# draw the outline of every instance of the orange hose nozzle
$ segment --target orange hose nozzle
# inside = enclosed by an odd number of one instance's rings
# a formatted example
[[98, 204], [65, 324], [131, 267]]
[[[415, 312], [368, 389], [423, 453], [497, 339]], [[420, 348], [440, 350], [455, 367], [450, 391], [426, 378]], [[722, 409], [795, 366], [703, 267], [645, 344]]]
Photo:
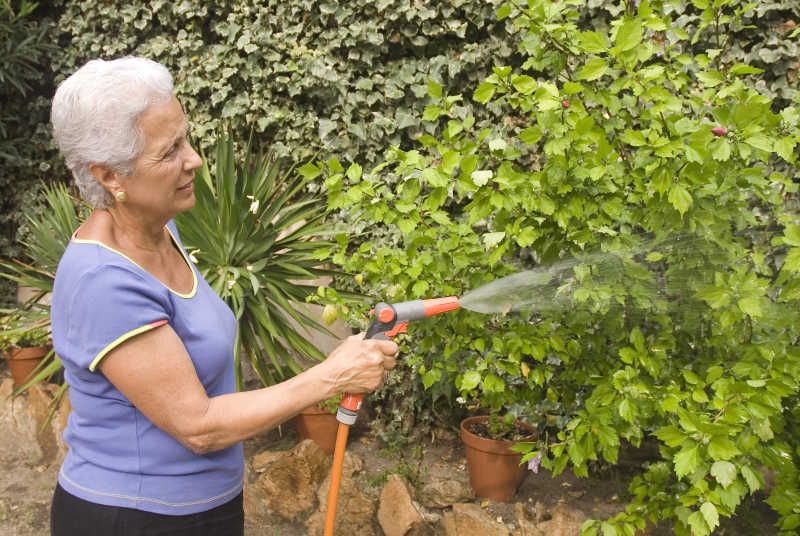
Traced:
[[425, 310], [425, 316], [427, 317], [459, 309], [459, 298], [456, 296], [450, 296], [448, 297], [428, 299], [422, 300]]

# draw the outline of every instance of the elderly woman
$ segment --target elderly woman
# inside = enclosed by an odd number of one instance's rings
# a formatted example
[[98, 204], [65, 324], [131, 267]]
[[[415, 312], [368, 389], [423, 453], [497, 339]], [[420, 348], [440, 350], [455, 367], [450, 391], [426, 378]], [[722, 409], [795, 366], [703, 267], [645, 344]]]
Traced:
[[367, 392], [378, 388], [386, 371], [395, 365], [396, 343], [349, 337], [324, 361], [287, 381], [259, 390], [235, 393], [233, 359], [235, 320], [231, 311], [202, 278], [187, 257], [172, 220], [176, 214], [192, 208], [194, 172], [202, 162], [187, 138], [189, 125], [179, 102], [173, 95], [173, 81], [165, 67], [144, 58], [125, 58], [112, 61], [92, 60], [60, 84], [52, 103], [52, 123], [55, 137], [83, 197], [96, 208], [75, 233], [57, 269], [52, 302], [53, 342], [63, 363], [73, 410], [64, 434], [69, 450], [60, 472], [51, 510], [52, 535], [241, 535], [243, 531], [242, 491], [244, 471], [242, 441], [277, 426], [305, 408], [340, 392]]

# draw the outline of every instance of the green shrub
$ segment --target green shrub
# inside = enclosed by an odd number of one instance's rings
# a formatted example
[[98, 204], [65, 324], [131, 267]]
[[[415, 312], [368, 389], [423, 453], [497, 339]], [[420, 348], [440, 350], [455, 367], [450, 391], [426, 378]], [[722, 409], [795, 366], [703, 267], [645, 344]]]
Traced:
[[[543, 440], [521, 448], [558, 474], [569, 464], [577, 475], [586, 476], [599, 462], [617, 463], [621, 442], [658, 441], [660, 457], [631, 482], [632, 500], [624, 512], [608, 520], [586, 522], [583, 534], [631, 534], [648, 520], [672, 519], [676, 535], [707, 535], [749, 495], [763, 487], [762, 465], [779, 472], [768, 502], [778, 511], [782, 533], [795, 534], [800, 523], [797, 446], [800, 355], [796, 348], [800, 279], [800, 226], [796, 225], [797, 163], [800, 111], [783, 97], [773, 99], [759, 92], [762, 71], [708, 45], [719, 35], [741, 35], [755, 6], [731, 0], [695, 1], [695, 33], [688, 32], [674, 2], [619, 3], [609, 24], [593, 26], [569, 1], [532, 0], [500, 6], [498, 14], [518, 36], [523, 63], [499, 67], [471, 93], [474, 105], [432, 80], [424, 116], [436, 128], [420, 138], [417, 148], [394, 148], [387, 160], [367, 174], [359, 163], [345, 167], [335, 158], [324, 163], [331, 207], [341, 210], [349, 227], [338, 236], [338, 247], [318, 253], [356, 276], [352, 281], [385, 302], [463, 293], [522, 269], [555, 270], [568, 308], [539, 306], [531, 313], [485, 316], [459, 311], [410, 326], [411, 361], [434, 400], [455, 395], [488, 411], [516, 413], [539, 422]], [[501, 112], [504, 120], [487, 129], [478, 124], [472, 107], [482, 105]], [[365, 307], [348, 302], [352, 321], [365, 322]]]

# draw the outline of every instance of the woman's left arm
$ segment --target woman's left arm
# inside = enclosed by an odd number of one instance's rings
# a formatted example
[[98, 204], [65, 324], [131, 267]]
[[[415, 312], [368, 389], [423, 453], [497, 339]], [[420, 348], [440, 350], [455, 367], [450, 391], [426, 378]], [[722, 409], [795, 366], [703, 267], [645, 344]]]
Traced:
[[153, 423], [193, 451], [200, 454], [221, 449], [274, 427], [292, 417], [305, 408], [341, 392], [362, 393], [372, 391], [380, 385], [385, 371], [394, 366], [397, 346], [393, 341], [367, 340], [361, 335], [349, 337], [332, 352], [325, 361], [284, 382], [266, 388], [211, 397], [207, 396], [182, 341], [168, 324], [139, 335], [121, 344], [104, 357], [99, 366], [101, 372]]

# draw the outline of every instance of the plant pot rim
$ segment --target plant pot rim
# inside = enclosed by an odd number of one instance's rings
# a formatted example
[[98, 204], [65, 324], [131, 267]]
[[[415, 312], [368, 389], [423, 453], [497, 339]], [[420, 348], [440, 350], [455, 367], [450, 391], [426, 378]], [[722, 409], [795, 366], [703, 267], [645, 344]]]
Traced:
[[477, 422], [486, 422], [489, 417], [485, 415], [467, 417], [461, 421], [460, 426], [461, 438], [463, 442], [471, 448], [484, 452], [508, 456], [521, 456], [520, 453], [510, 450], [511, 446], [519, 442], [534, 441], [538, 438], [538, 432], [536, 428], [522, 421], [515, 421], [516, 424], [530, 432], [530, 436], [519, 440], [503, 440], [486, 438], [475, 434], [469, 431], [466, 427], [469, 424]]
[[2, 353], [3, 357], [8, 360], [15, 360], [38, 359], [45, 356], [50, 350], [50, 346], [44, 345], [37, 346], [29, 346], [17, 347], [17, 346], [5, 349]]
[[335, 416], [335, 412], [331, 412], [317, 404], [315, 404], [304, 409], [299, 412], [299, 414], [314, 415], [323, 415], [321, 414]]

